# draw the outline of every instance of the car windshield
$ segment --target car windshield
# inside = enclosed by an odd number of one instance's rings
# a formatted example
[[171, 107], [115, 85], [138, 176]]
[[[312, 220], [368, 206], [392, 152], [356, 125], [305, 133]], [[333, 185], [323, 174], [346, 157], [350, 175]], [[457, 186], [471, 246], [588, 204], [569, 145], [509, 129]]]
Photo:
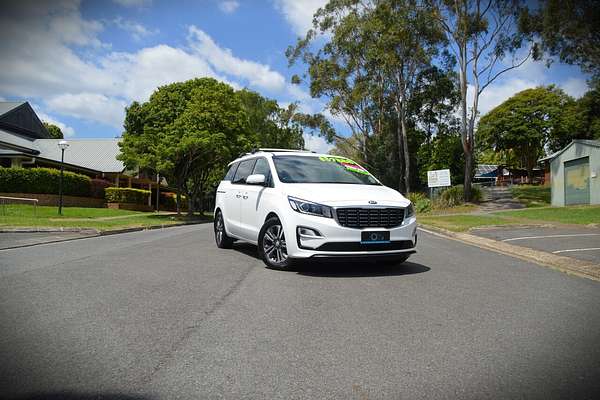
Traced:
[[273, 157], [274, 164], [280, 181], [284, 183], [325, 183], [348, 184], [377, 185], [381, 185], [368, 171], [354, 161], [343, 157], [333, 156], [302, 156], [284, 155]]

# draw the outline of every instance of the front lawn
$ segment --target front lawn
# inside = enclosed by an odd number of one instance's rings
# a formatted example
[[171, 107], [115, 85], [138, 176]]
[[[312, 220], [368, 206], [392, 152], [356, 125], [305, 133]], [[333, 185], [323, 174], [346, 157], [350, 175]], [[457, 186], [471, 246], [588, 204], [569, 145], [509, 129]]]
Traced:
[[[34, 215], [34, 206], [24, 205], [6, 205], [0, 207], [0, 228], [15, 227], [32, 227], [36, 228], [47, 227], [82, 228], [88, 229], [105, 230], [125, 228], [145, 227], [155, 225], [170, 225], [180, 223], [186, 220], [185, 214], [179, 220], [174, 213], [164, 213], [158, 214], [150, 212], [140, 212], [116, 209], [98, 208], [64, 207], [62, 216], [58, 215], [57, 207], [49, 206], [38, 206]], [[209, 218], [206, 216], [195, 215], [197, 219]]]
[[501, 225], [519, 225], [552, 223], [573, 224], [585, 225], [590, 224], [600, 224], [600, 206], [574, 206], [570, 207], [560, 207], [534, 208], [518, 210], [497, 212], [489, 214], [445, 215], [426, 215], [418, 216], [418, 222], [423, 224], [458, 232], [466, 231], [472, 228]]

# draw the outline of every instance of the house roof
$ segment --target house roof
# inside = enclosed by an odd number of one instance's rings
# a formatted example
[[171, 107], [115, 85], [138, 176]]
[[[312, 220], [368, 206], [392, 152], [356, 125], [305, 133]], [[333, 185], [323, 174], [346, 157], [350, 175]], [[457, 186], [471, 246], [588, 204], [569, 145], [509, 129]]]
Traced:
[[538, 162], [549, 161], [553, 160], [555, 158], [561, 154], [569, 148], [574, 144], [576, 143], [578, 144], [582, 144], [587, 146], [600, 147], [600, 141], [598, 140], [575, 139], [572, 142], [562, 149], [545, 157], [538, 160]]
[[498, 167], [498, 165], [486, 164], [478, 164], [476, 168], [476, 170], [475, 177], [479, 178], [488, 177], [495, 177], [497, 173]]
[[38, 150], [33, 139], [28, 137], [22, 136], [6, 130], [0, 128], [0, 148], [7, 149], [17, 150], [30, 155], [34, 155], [38, 154]]
[[0, 116], [1, 116], [18, 107], [24, 104], [26, 102], [0, 102]]
[[[116, 158], [120, 151], [118, 144], [121, 139], [72, 139], [68, 140], [69, 146], [65, 151], [64, 161], [69, 164], [82, 167], [88, 169], [103, 172], [123, 172], [125, 168], [124, 164]], [[37, 139], [34, 144], [40, 153], [38, 157], [58, 162], [61, 162], [61, 151], [58, 146], [58, 142], [62, 139]]]

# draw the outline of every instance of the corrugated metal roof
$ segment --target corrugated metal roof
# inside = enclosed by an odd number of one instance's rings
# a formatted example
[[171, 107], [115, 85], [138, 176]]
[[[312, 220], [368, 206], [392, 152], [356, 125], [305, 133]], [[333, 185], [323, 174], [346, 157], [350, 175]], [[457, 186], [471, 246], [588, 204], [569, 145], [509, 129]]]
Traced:
[[562, 149], [545, 157], [538, 160], [538, 162], [547, 161], [551, 160], [555, 158], [562, 153], [575, 143], [596, 147], [600, 147], [600, 141], [598, 140], [578, 139], [576, 139]]
[[[68, 140], [69, 146], [65, 152], [64, 163], [80, 166], [85, 168], [102, 172], [122, 172], [125, 168], [124, 164], [116, 158], [120, 151], [118, 144], [121, 139], [73, 139]], [[35, 144], [40, 153], [38, 157], [60, 162], [61, 158], [61, 151], [58, 146], [58, 142], [63, 139], [36, 139]]]
[[0, 129], [0, 147], [7, 147], [22, 150], [28, 153], [37, 152], [37, 148], [34, 140], [23, 136], [21, 136], [6, 130]]
[[13, 109], [18, 107], [25, 103], [26, 102], [0, 102], [0, 116], [12, 110]]
[[483, 164], [478, 164], [476, 168], [475, 178], [488, 177], [495, 177], [497, 172], [498, 166], [499, 165]]

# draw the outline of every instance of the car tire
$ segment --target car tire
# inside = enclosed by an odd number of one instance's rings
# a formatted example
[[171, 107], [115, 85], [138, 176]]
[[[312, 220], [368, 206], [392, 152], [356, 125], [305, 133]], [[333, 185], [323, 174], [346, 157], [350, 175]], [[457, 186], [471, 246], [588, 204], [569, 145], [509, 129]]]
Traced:
[[259, 234], [258, 247], [259, 254], [267, 268], [281, 270], [290, 270], [293, 265], [293, 260], [287, 256], [287, 251], [286, 240], [282, 224], [277, 217], [270, 217], [265, 223], [261, 229]]
[[231, 238], [226, 234], [224, 219], [221, 211], [219, 210], [216, 215], [214, 219], [214, 225], [215, 241], [218, 248], [227, 249], [231, 248], [234, 241], [235, 240]]

